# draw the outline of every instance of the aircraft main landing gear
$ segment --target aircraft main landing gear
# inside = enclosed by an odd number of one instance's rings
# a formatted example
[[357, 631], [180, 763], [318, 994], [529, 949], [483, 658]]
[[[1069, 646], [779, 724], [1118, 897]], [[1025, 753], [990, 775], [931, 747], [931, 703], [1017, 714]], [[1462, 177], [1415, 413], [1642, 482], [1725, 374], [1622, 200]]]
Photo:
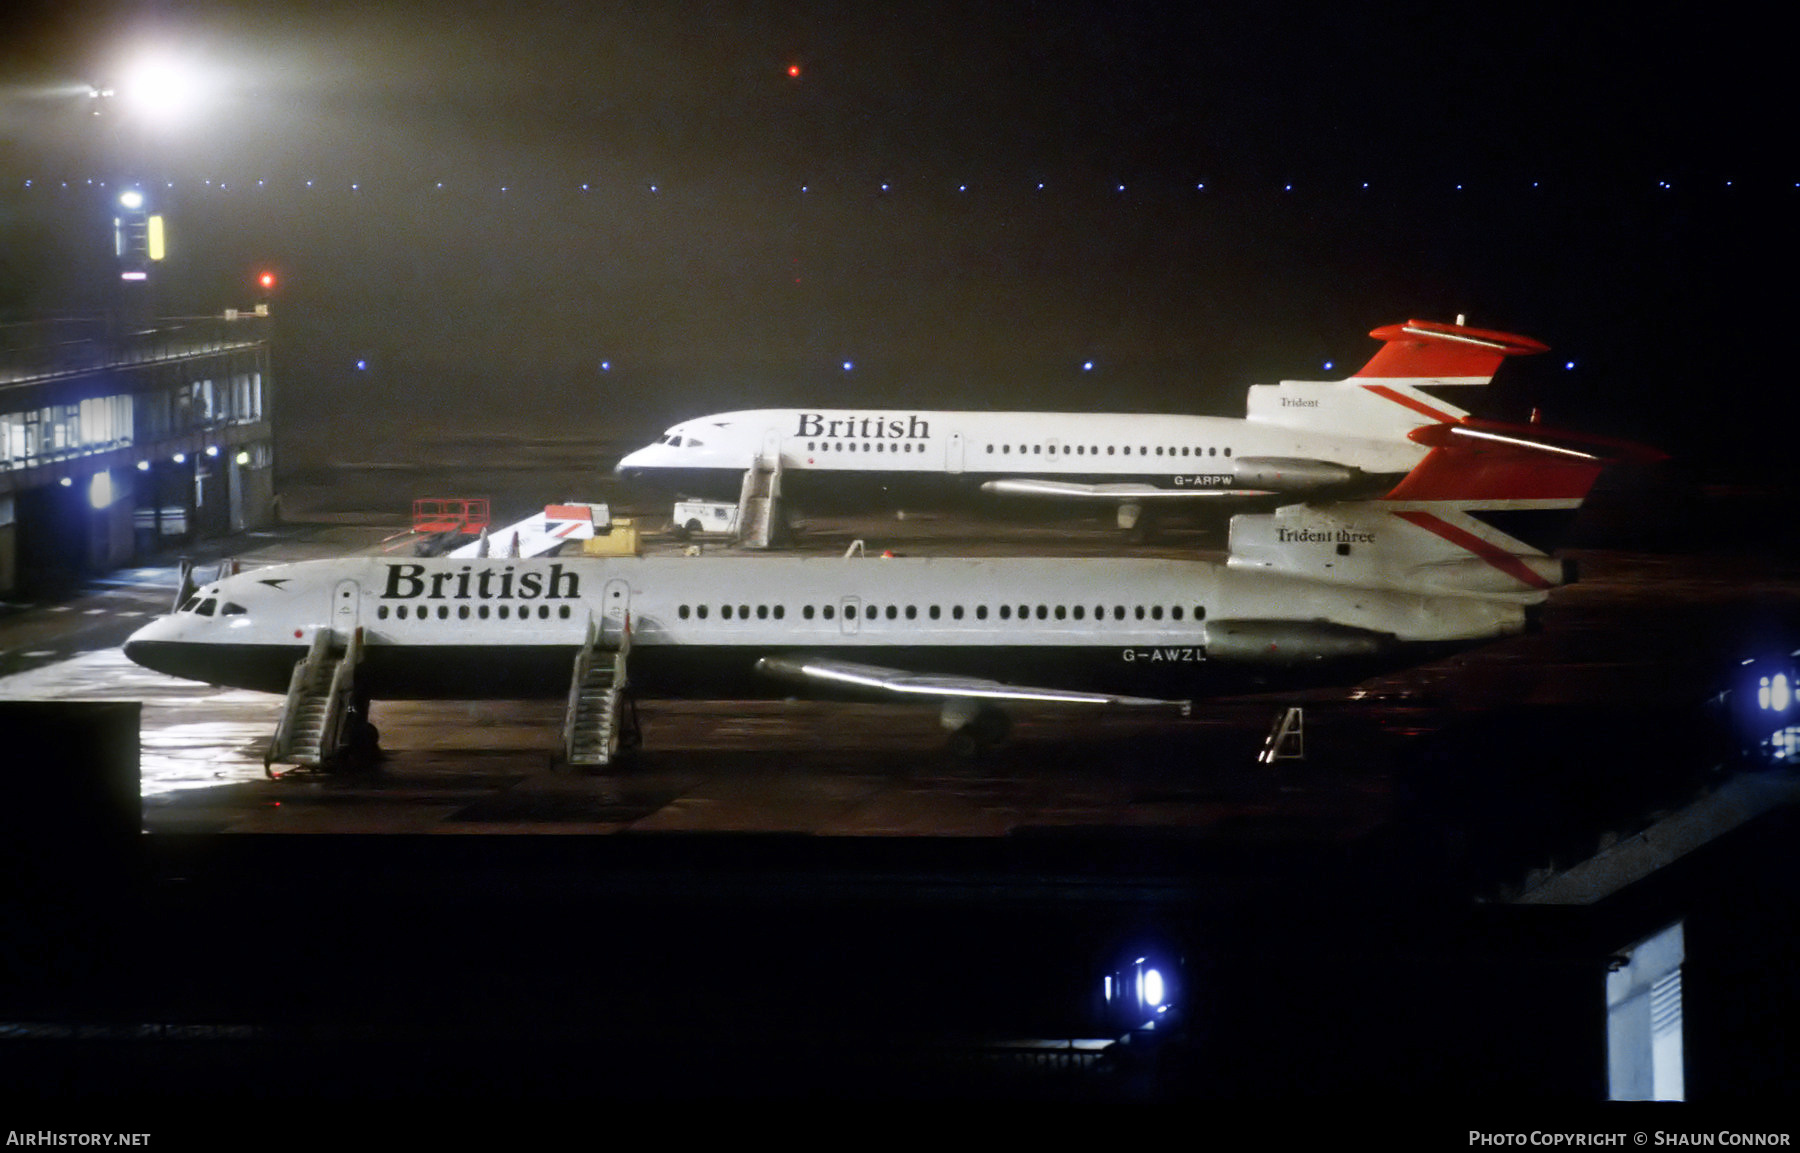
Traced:
[[343, 744], [334, 766], [346, 772], [363, 772], [372, 771], [384, 757], [379, 744], [379, 729], [367, 719], [369, 706], [364, 702], [344, 721], [349, 730], [348, 738]]
[[941, 722], [950, 733], [949, 743], [951, 751], [960, 756], [973, 756], [1003, 744], [1011, 732], [1011, 719], [999, 709], [964, 698], [956, 698], [944, 702], [940, 718]]

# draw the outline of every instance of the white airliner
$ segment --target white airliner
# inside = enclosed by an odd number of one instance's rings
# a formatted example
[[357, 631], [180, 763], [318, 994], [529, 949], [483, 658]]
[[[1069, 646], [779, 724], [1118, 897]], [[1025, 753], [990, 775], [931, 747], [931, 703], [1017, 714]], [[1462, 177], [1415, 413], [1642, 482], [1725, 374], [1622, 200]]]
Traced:
[[658, 442], [624, 456], [615, 469], [620, 477], [697, 499], [734, 500], [753, 460], [780, 458], [784, 496], [805, 507], [922, 507], [985, 494], [1076, 502], [1117, 509], [1120, 528], [1133, 528], [1144, 508], [1192, 508], [1221, 499], [1378, 496], [1421, 460], [1425, 449], [1407, 438], [1419, 426], [1457, 421], [1469, 413], [1434, 392], [1487, 384], [1504, 358], [1547, 350], [1525, 336], [1415, 319], [1370, 333], [1384, 344], [1357, 374], [1339, 382], [1287, 381], [1248, 389], [1246, 418], [1148, 414], [764, 408], [689, 419], [668, 429]]
[[357, 651], [352, 708], [362, 718], [374, 699], [570, 697], [573, 725], [583, 652], [629, 650], [629, 689], [638, 696], [724, 699], [809, 693], [942, 702], [946, 727], [992, 736], [995, 705], [1012, 699], [1117, 706], [1180, 705], [1198, 695], [1310, 683], [1342, 683], [1524, 630], [1529, 610], [1568, 577], [1538, 534], [1571, 515], [1608, 461], [1653, 456], [1638, 447], [1523, 426], [1467, 421], [1425, 426], [1411, 435], [1426, 457], [1381, 500], [1291, 506], [1233, 518], [1227, 563], [1133, 558], [740, 557], [402, 559], [361, 557], [273, 566], [217, 580], [128, 640], [125, 654], [139, 664], [183, 678], [274, 692], [300, 693], [298, 663], [311, 651]]

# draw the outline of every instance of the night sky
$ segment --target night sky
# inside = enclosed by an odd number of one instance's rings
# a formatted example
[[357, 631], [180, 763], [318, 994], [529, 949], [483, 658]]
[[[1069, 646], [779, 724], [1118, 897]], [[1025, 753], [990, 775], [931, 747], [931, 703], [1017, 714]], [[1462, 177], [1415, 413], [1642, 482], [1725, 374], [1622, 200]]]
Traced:
[[[383, 428], [482, 423], [637, 435], [707, 410], [798, 403], [1241, 412], [1245, 384], [1344, 375], [1370, 353], [1369, 328], [1410, 317], [1468, 320], [1541, 338], [1554, 353], [1508, 366], [1492, 407], [1651, 440], [1718, 473], [1785, 472], [1797, 404], [1787, 374], [1794, 211], [1800, 200], [1780, 46], [1727, 6], [1637, 5], [1626, 22], [1597, 6], [1347, 5], [1332, 13], [1277, 5], [909, 4], [865, 11], [834, 4], [596, 5], [504, 2], [382, 7], [368, 4], [14, 4], [0, 46], [0, 311], [10, 318], [99, 306], [109, 281], [109, 199], [122, 180], [141, 183], [170, 222], [173, 251], [157, 287], [163, 313], [209, 313], [255, 300], [254, 273], [273, 269], [283, 414], [295, 430], [377, 438]], [[150, 47], [176, 56], [198, 94], [187, 116], [159, 126], [125, 104], [127, 60]], [[120, 86], [106, 116], [90, 116], [89, 84]]]

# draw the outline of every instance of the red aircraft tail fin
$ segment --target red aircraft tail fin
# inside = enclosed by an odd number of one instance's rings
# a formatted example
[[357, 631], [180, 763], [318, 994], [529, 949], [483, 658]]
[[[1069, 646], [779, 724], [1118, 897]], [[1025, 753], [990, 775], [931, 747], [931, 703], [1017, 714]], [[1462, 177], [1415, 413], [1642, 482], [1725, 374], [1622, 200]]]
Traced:
[[1410, 320], [1405, 323], [1385, 326], [1372, 331], [1370, 336], [1385, 343], [1352, 379], [1422, 379], [1448, 383], [1487, 384], [1506, 357], [1547, 352], [1547, 346], [1531, 338], [1504, 332], [1429, 321]]

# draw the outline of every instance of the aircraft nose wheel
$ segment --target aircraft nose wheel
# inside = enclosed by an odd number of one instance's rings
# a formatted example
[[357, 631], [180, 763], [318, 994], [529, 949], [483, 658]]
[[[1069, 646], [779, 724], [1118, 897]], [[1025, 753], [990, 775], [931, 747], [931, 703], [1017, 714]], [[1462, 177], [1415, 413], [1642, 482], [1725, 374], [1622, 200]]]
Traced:
[[383, 757], [383, 752], [379, 745], [379, 731], [375, 725], [367, 721], [357, 721], [345, 757], [346, 767], [354, 771], [369, 771], [375, 768]]

